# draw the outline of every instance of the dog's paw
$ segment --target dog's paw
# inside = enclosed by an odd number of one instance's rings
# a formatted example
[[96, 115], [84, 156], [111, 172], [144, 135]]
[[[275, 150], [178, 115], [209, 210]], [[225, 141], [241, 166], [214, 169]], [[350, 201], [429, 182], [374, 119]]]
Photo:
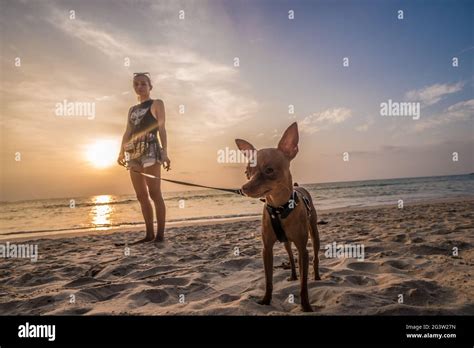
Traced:
[[293, 281], [298, 280], [298, 277], [296, 275], [292, 275], [286, 279], [288, 280], [286, 281]]
[[271, 299], [266, 298], [262, 298], [264, 299], [257, 301], [258, 304], [263, 305], [270, 305], [271, 301]]
[[314, 280], [317, 280], [315, 281], [320, 280], [321, 280], [321, 277], [319, 275], [315, 275]]
[[304, 312], [313, 312], [313, 310], [311, 306], [309, 305], [306, 305], [302, 306], [303, 313]]

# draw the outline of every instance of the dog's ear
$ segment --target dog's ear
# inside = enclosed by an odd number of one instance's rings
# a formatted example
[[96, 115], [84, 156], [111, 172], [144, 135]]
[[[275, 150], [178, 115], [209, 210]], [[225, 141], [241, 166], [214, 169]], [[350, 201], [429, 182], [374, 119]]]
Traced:
[[246, 141], [241, 139], [235, 139], [236, 144], [240, 151], [248, 158], [249, 158], [253, 155], [256, 150], [253, 145]]
[[289, 126], [284, 133], [278, 144], [278, 149], [284, 153], [287, 158], [291, 160], [295, 157], [298, 152], [298, 147], [299, 137], [297, 123], [295, 122]]

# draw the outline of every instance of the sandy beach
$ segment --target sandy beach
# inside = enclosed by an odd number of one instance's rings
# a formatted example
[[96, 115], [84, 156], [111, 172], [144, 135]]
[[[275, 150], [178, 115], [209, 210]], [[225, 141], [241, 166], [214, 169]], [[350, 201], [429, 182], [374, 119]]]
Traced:
[[[272, 306], [260, 306], [256, 302], [264, 292], [264, 275], [261, 257], [260, 220], [235, 221], [212, 224], [208, 223], [166, 228], [166, 243], [159, 246], [148, 244], [133, 246], [127, 251], [113, 243], [141, 238], [144, 232], [140, 229], [112, 233], [10, 241], [9, 243], [38, 244], [38, 261], [16, 258], [2, 258], [0, 265], [0, 314], [5, 315], [66, 315], [306, 315], [437, 315], [446, 314], [461, 315], [474, 314], [474, 282], [472, 278], [474, 248], [474, 198], [405, 205], [402, 210], [395, 206], [376, 207], [319, 212], [319, 219], [328, 222], [319, 226], [321, 242], [321, 281], [313, 281], [310, 266], [309, 295], [315, 313], [303, 314], [299, 305], [299, 281], [286, 281], [289, 274], [287, 255], [282, 244], [276, 244], [274, 251], [274, 288]], [[363, 244], [365, 253], [363, 261], [353, 258], [329, 258], [325, 256], [325, 246], [334, 242]], [[399, 303], [401, 294], [404, 302]]]

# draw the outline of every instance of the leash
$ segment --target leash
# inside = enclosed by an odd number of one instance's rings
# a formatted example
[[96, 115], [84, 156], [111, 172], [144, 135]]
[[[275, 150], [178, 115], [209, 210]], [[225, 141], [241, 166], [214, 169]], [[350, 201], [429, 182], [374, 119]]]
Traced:
[[[285, 242], [288, 240], [285, 232], [281, 224], [280, 218], [286, 218], [298, 203], [298, 195], [296, 195], [294, 190], [290, 199], [285, 205], [278, 207], [273, 207], [267, 204], [265, 206], [271, 218], [272, 227], [277, 238], [281, 242]], [[181, 181], [162, 178], [135, 170], [125, 165], [124, 166], [125, 168], [134, 172], [153, 179], [157, 179], [181, 185], [211, 189], [246, 196], [241, 189], [231, 189], [208, 186], [185, 182]], [[311, 207], [308, 199], [303, 195], [302, 199], [305, 204], [308, 216], [311, 214]], [[328, 223], [322, 220], [317, 222], [317, 224], [326, 224]], [[260, 202], [266, 203], [265, 199], [260, 198]], [[295, 187], [299, 186], [296, 182]]]
[[181, 181], [168, 179], [159, 177], [149, 174], [138, 171], [133, 169], [126, 166], [124, 166], [126, 169], [142, 175], [149, 178], [162, 180], [165, 181], [181, 185], [188, 186], [204, 188], [217, 190], [245, 196], [241, 189], [231, 189], [214, 187], [185, 182]]

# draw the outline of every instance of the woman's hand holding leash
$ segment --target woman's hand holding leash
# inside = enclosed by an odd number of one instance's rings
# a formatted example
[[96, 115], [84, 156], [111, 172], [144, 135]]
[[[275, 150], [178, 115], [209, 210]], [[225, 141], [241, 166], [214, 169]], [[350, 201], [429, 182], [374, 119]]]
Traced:
[[163, 149], [161, 152], [161, 156], [164, 169], [166, 169], [168, 172], [171, 169], [170, 166], [171, 161], [170, 160], [167, 154], [166, 150]]
[[117, 161], [117, 163], [121, 166], [125, 166], [126, 164], [125, 158], [125, 154], [124, 151], [121, 151], [119, 154]]

